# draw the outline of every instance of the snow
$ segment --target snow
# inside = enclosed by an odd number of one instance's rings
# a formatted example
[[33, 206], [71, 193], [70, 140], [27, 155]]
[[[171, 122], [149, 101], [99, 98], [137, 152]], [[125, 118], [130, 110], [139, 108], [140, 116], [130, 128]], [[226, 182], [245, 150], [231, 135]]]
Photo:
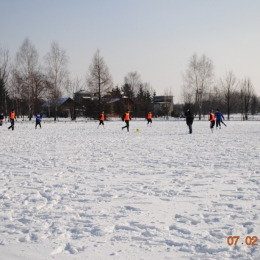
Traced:
[[[119, 121], [105, 122], [105, 130], [102, 126], [97, 130], [97, 122], [72, 122], [42, 123], [42, 129], [34, 130], [34, 123], [15, 122], [15, 131], [7, 130], [8, 123], [0, 127], [0, 134], [2, 138], [0, 181], [0, 259], [7, 259], [180, 259], [260, 259], [259, 241], [257, 246], [247, 246], [244, 239], [248, 236], [260, 236], [260, 188], [260, 147], [259, 122], [249, 122], [233, 121], [227, 122], [228, 126], [211, 133], [208, 122], [194, 122], [192, 135], [187, 134], [188, 129], [184, 121], [155, 121], [151, 127], [146, 127], [146, 121], [130, 121], [130, 132], [120, 130], [124, 123]], [[228, 246], [227, 236], [240, 236], [237, 246]], [[136, 132], [137, 127], [141, 132]]]

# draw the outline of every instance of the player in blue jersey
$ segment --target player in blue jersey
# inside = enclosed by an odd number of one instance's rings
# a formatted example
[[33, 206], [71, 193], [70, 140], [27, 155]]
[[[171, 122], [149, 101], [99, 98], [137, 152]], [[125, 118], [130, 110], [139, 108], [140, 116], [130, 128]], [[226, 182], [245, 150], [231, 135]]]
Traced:
[[216, 109], [215, 118], [216, 116], [216, 129], [217, 129], [219, 125], [219, 129], [221, 129], [221, 124], [220, 123], [224, 124], [225, 126], [227, 125], [223, 122], [224, 118], [223, 114], [218, 110], [220, 109]]
[[39, 112], [38, 112], [36, 116], [36, 121], [35, 130], [37, 127], [37, 125], [39, 125], [41, 129], [41, 116]]

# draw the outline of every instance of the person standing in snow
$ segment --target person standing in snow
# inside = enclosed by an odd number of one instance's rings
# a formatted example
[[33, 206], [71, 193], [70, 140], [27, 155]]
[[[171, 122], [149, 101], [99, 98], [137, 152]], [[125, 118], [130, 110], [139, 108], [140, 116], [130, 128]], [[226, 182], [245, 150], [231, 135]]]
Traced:
[[209, 113], [210, 128], [213, 134], [213, 131], [215, 123], [215, 115], [212, 109]]
[[122, 130], [125, 128], [127, 128], [128, 133], [129, 131], [129, 120], [131, 120], [131, 118], [129, 110], [127, 110], [124, 114], [123, 118], [123, 122], [124, 120], [126, 124], [123, 128], [122, 126]]
[[220, 109], [216, 109], [215, 118], [216, 116], [216, 129], [218, 129], [218, 125], [220, 130], [221, 128], [221, 123], [225, 125], [226, 127], [226, 124], [222, 121], [226, 119], [224, 118], [223, 114], [218, 110]]
[[12, 128], [13, 131], [14, 129], [14, 121], [16, 117], [15, 115], [15, 111], [13, 108], [10, 113], [9, 117], [11, 124], [8, 128], [8, 129]]
[[39, 112], [38, 112], [36, 116], [36, 121], [35, 130], [39, 124], [40, 128], [41, 128], [41, 116]]
[[192, 126], [194, 119], [194, 117], [189, 109], [185, 112], [186, 122], [186, 123], [189, 128], [189, 134], [192, 134]]
[[99, 121], [98, 129], [101, 124], [102, 124], [104, 129], [104, 123], [105, 117], [104, 112], [103, 110], [99, 117], [100, 123]]
[[152, 113], [150, 112], [148, 112], [147, 117], [147, 126], [148, 126], [150, 122], [150, 126], [151, 128], [152, 120]]
[[4, 117], [2, 112], [0, 115], [0, 126], [2, 126]]

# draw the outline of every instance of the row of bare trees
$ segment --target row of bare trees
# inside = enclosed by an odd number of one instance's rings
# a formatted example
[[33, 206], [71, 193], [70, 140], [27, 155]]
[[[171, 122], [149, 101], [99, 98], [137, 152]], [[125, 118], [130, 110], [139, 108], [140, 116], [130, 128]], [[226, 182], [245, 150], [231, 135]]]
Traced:
[[13, 59], [11, 60], [9, 52], [7, 49], [0, 48], [0, 80], [1, 84], [0, 89], [0, 96], [1, 94], [0, 106], [1, 110], [6, 116], [11, 106], [16, 109], [17, 115], [21, 115], [28, 114], [29, 118], [40, 109], [44, 101], [47, 101], [57, 108], [59, 99], [62, 95], [64, 90], [70, 86], [70, 81], [67, 67], [68, 63], [68, 58], [65, 51], [59, 47], [58, 43], [54, 42], [51, 45], [50, 51], [43, 57], [43, 65], [40, 64], [39, 58], [39, 54], [35, 47], [27, 37], [23, 42]]
[[[52, 112], [56, 120], [61, 97], [69, 97], [74, 98], [74, 94], [81, 89], [89, 89], [89, 91], [98, 95], [98, 103], [92, 105], [98, 108], [99, 113], [104, 107], [104, 103], [101, 98], [113, 89], [113, 80], [106, 63], [98, 50], [95, 53], [86, 75], [86, 79], [83, 84], [79, 78], [71, 79], [68, 67], [69, 59], [65, 51], [55, 41], [51, 45], [50, 50], [43, 58], [41, 63], [38, 51], [28, 38], [26, 38], [11, 61], [9, 51], [5, 49], [0, 49], [0, 92], [1, 98], [0, 103], [1, 109], [7, 117], [10, 107], [15, 108], [17, 115], [28, 115], [30, 119], [36, 112], [41, 110], [43, 103], [47, 104], [49, 116]], [[142, 83], [140, 75], [136, 72], [129, 72], [124, 80], [125, 82], [122, 87], [122, 92], [131, 99], [135, 98], [139, 91], [139, 96], [144, 96], [143, 92], [151, 89], [149, 83]], [[72, 116], [76, 118], [76, 105], [74, 105]]]
[[[55, 120], [57, 116], [57, 113], [61, 98], [67, 96], [73, 98], [74, 93], [79, 90], [87, 87], [77, 78], [71, 80], [68, 68], [69, 59], [65, 50], [62, 49], [56, 41], [52, 43], [49, 52], [43, 58], [41, 64], [38, 51], [27, 37], [20, 47], [15, 56], [11, 59], [8, 49], [0, 48], [0, 108], [6, 117], [11, 107], [15, 108], [18, 116], [27, 114], [31, 118], [36, 112], [40, 110], [44, 102], [46, 102], [50, 115], [50, 109], [53, 109]], [[103, 94], [112, 89], [113, 85], [113, 81], [103, 57], [101, 57], [98, 50], [94, 56], [86, 78], [86, 84], [91, 91], [99, 94], [99, 112], [100, 110], [101, 98]]]
[[257, 112], [259, 102], [251, 82], [249, 78], [238, 80], [232, 71], [227, 72], [223, 77], [218, 80], [215, 79], [213, 65], [212, 61], [203, 54], [200, 58], [195, 53], [191, 58], [189, 62], [187, 71], [183, 76], [183, 80], [182, 95], [184, 103], [184, 110], [188, 107], [193, 109], [194, 113], [201, 119], [202, 115], [208, 114], [209, 110], [219, 108], [225, 113], [227, 114], [227, 118], [230, 119], [230, 113], [240, 113], [243, 119], [247, 120], [249, 113], [253, 114]]

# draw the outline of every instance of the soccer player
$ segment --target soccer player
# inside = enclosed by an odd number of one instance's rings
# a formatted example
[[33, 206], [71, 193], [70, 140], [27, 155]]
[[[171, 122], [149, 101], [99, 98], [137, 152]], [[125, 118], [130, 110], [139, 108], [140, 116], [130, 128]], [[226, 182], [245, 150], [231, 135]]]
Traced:
[[123, 128], [122, 126], [122, 130], [125, 128], [127, 128], [128, 133], [129, 131], [129, 120], [131, 120], [131, 118], [129, 110], [127, 110], [124, 114], [123, 118], [123, 122], [124, 120], [126, 124]]
[[13, 131], [14, 129], [14, 119], [16, 118], [15, 114], [15, 110], [13, 108], [10, 113], [9, 117], [11, 124], [8, 128], [8, 129], [12, 128]]
[[147, 117], [147, 128], [150, 122], [150, 128], [152, 124], [152, 113], [150, 112], [148, 112]]
[[39, 124], [40, 128], [41, 128], [41, 116], [39, 112], [38, 112], [36, 116], [36, 121], [35, 130]]
[[212, 109], [209, 113], [210, 128], [213, 134], [213, 131], [215, 123], [215, 114], [214, 114]]
[[194, 119], [194, 117], [189, 109], [185, 112], [186, 119], [186, 123], [189, 128], [189, 134], [192, 134], [192, 126]]
[[218, 125], [220, 130], [221, 128], [221, 123], [225, 125], [225, 126], [227, 125], [223, 122], [224, 118], [223, 114], [218, 110], [220, 109], [216, 109], [215, 118], [216, 116], [216, 129], [218, 129]]
[[105, 118], [104, 111], [102, 111], [99, 118], [100, 121], [98, 127], [98, 129], [101, 124], [102, 124], [104, 129], [104, 122]]

